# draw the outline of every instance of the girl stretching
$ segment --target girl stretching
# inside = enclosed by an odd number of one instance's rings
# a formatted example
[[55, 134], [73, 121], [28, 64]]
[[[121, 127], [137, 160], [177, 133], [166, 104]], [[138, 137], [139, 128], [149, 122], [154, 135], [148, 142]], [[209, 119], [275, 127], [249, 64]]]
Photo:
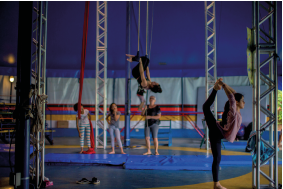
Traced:
[[[90, 123], [91, 117], [89, 113], [89, 110], [83, 108], [83, 105], [81, 105], [81, 118], [79, 121], [78, 116], [77, 114], [76, 117], [76, 124], [80, 139], [80, 141], [81, 151], [78, 153], [82, 153], [83, 152], [84, 140], [84, 133], [86, 130], [86, 136], [88, 148], [89, 151], [91, 147], [90, 140]], [[78, 104], [77, 102], [74, 106], [74, 109], [77, 113], [78, 109]]]
[[[206, 101], [203, 105], [203, 110], [206, 122], [209, 129], [209, 136], [211, 147], [213, 157], [212, 170], [213, 177], [214, 183], [214, 189], [225, 189], [225, 187], [221, 186], [220, 181], [219, 183], [218, 176], [219, 166], [221, 159], [221, 139], [224, 138], [230, 142], [234, 142], [237, 133], [240, 127], [242, 121], [242, 117], [240, 113], [240, 109], [243, 109], [245, 104], [243, 95], [239, 93], [235, 93], [233, 89], [226, 84], [222, 82], [223, 78], [219, 78], [215, 84], [212, 92]], [[213, 104], [217, 91], [221, 89], [222, 86], [228, 98], [224, 108], [224, 112], [222, 118], [222, 122], [216, 121], [216, 120], [209, 107]]]
[[[130, 62], [135, 61], [139, 61], [139, 65], [138, 63], [132, 70], [132, 73], [133, 77], [137, 80], [138, 84], [137, 96], [139, 97], [140, 101], [139, 111], [141, 111], [144, 106], [145, 102], [145, 100], [143, 96], [143, 93], [145, 93], [145, 89], [149, 89], [153, 92], [156, 93], [161, 93], [162, 91], [162, 90], [159, 83], [155, 82], [152, 82], [150, 78], [150, 74], [148, 66], [149, 64], [149, 60], [147, 57], [143, 56], [139, 58], [139, 60], [137, 60], [138, 58], [133, 55], [126, 54], [127, 57], [129, 57], [127, 60]], [[145, 78], [145, 74], [144, 73], [145, 69], [146, 71], [147, 78]]]
[[[110, 112], [106, 118], [107, 121], [109, 125], [109, 132], [111, 137], [111, 141], [112, 151], [108, 153], [111, 154], [115, 154], [115, 145], [114, 147], [115, 142], [114, 133], [113, 133], [115, 130], [115, 135], [119, 146], [121, 151], [121, 154], [126, 154], [123, 150], [123, 148], [120, 137], [119, 122], [120, 115], [121, 115], [120, 111], [117, 111], [117, 105], [114, 103], [113, 102], [110, 106]], [[110, 120], [108, 119], [110, 116]]]

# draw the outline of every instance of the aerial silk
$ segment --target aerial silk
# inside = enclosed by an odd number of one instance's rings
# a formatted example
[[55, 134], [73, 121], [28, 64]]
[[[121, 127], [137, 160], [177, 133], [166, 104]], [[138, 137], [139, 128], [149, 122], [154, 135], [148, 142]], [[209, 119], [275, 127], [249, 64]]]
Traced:
[[[85, 4], [84, 20], [83, 31], [83, 35], [82, 46], [81, 61], [80, 80], [79, 94], [78, 107], [78, 117], [80, 120], [81, 110], [81, 102], [83, 86], [84, 73], [85, 65], [86, 50], [87, 42], [88, 25], [89, 11], [89, 1], [85, 2]], [[91, 120], [89, 120], [91, 133], [90, 132], [91, 148], [87, 151], [83, 151], [84, 154], [93, 154], [95, 153], [94, 148], [94, 137], [93, 128]]]

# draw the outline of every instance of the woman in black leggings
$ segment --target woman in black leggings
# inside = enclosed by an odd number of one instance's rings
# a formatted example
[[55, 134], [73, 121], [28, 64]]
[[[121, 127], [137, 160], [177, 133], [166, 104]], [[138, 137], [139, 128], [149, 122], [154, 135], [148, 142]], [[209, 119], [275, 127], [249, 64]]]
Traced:
[[[219, 166], [221, 159], [221, 139], [226, 138], [229, 142], [233, 142], [240, 127], [242, 121], [242, 117], [240, 113], [240, 109], [243, 109], [245, 104], [243, 95], [239, 93], [235, 93], [235, 91], [230, 87], [222, 82], [223, 78], [219, 78], [215, 84], [212, 92], [206, 101], [203, 105], [203, 110], [206, 122], [209, 129], [209, 136], [212, 153], [213, 156], [212, 171], [214, 183], [214, 189], [226, 189], [220, 183], [218, 178]], [[214, 102], [217, 91], [221, 89], [222, 86], [229, 100], [226, 102], [222, 118], [222, 122], [216, 121], [216, 120], [210, 109], [210, 107]]]
[[[162, 90], [159, 83], [151, 81], [150, 76], [149, 68], [148, 67], [149, 63], [149, 59], [147, 57], [143, 56], [139, 58], [134, 55], [131, 55], [127, 54], [125, 55], [129, 58], [127, 60], [130, 62], [136, 61], [139, 62], [132, 70], [132, 74], [135, 79], [136, 79], [138, 83], [138, 87], [137, 96], [139, 97], [140, 101], [141, 105], [140, 103], [139, 110], [141, 111], [145, 103], [145, 100], [143, 96], [143, 93], [145, 93], [145, 89], [150, 89], [152, 92], [156, 93], [160, 93], [163, 91]], [[146, 71], [147, 78], [145, 78], [144, 70], [145, 71]]]

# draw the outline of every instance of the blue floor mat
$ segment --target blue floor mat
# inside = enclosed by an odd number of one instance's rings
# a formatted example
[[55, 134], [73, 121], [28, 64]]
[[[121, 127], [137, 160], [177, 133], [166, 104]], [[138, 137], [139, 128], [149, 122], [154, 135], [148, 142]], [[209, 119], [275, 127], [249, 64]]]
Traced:
[[[174, 156], [170, 155], [163, 155], [157, 156], [153, 155], [147, 156], [142, 155], [116, 154], [60, 154], [50, 153], [45, 156], [45, 162], [50, 164], [59, 165], [66, 164], [64, 165], [85, 164], [93, 164], [116, 165], [122, 165], [126, 169], [149, 170], [204, 170], [211, 170], [212, 161], [214, 157], [205, 155], [178, 155]], [[252, 156], [244, 156], [238, 155], [230, 156], [222, 155], [220, 166], [248, 166], [252, 164]], [[280, 164], [283, 162], [277, 162]]]
[[[211, 170], [211, 165], [213, 160], [212, 156], [200, 155], [182, 155], [178, 156], [129, 156], [128, 160], [124, 166], [125, 169], [144, 169], [165, 170]], [[226, 156], [222, 155], [220, 166], [232, 166], [247, 165], [251, 165], [252, 160], [251, 156]]]
[[97, 164], [116, 165], [123, 165], [126, 161], [128, 157], [128, 154], [58, 154], [50, 153], [45, 156], [45, 162], [48, 163], [60, 163], [79, 164]]
[[232, 143], [230, 142], [223, 142], [225, 146], [225, 147], [227, 150], [232, 149], [241, 149], [245, 150], [247, 143], [247, 141], [236, 141]]

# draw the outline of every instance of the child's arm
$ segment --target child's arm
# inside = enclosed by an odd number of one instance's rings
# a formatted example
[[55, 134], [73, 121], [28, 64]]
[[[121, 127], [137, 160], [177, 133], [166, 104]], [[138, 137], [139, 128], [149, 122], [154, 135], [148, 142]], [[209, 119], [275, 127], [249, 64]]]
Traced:
[[[235, 94], [237, 92], [232, 88], [228, 85], [224, 83], [222, 81], [219, 81], [219, 84], [222, 85], [224, 90], [224, 89], [227, 96], [227, 93], [226, 93], [225, 87], [226, 89], [230, 90], [228, 91], [229, 94], [230, 94], [230, 92], [233, 94]], [[229, 91], [231, 91], [229, 92]]]
[[109, 120], [110, 114], [108, 114], [106, 118], [107, 123], [110, 125], [110, 121]]
[[90, 122], [91, 120], [91, 116], [89, 112], [88, 115]]
[[76, 124], [79, 135], [80, 138], [81, 136], [79, 129], [78, 121], [78, 117], [76, 117]]
[[120, 117], [121, 113], [117, 111], [118, 112], [114, 112], [114, 118], [116, 122]]
[[[224, 85], [222, 85], [225, 92], [228, 98], [230, 105], [230, 109], [229, 113], [230, 112], [234, 115], [236, 111], [236, 101], [234, 96], [235, 90], [234, 90], [230, 87], [224, 83], [222, 84]], [[232, 91], [230, 90], [231, 88], [232, 90]]]

